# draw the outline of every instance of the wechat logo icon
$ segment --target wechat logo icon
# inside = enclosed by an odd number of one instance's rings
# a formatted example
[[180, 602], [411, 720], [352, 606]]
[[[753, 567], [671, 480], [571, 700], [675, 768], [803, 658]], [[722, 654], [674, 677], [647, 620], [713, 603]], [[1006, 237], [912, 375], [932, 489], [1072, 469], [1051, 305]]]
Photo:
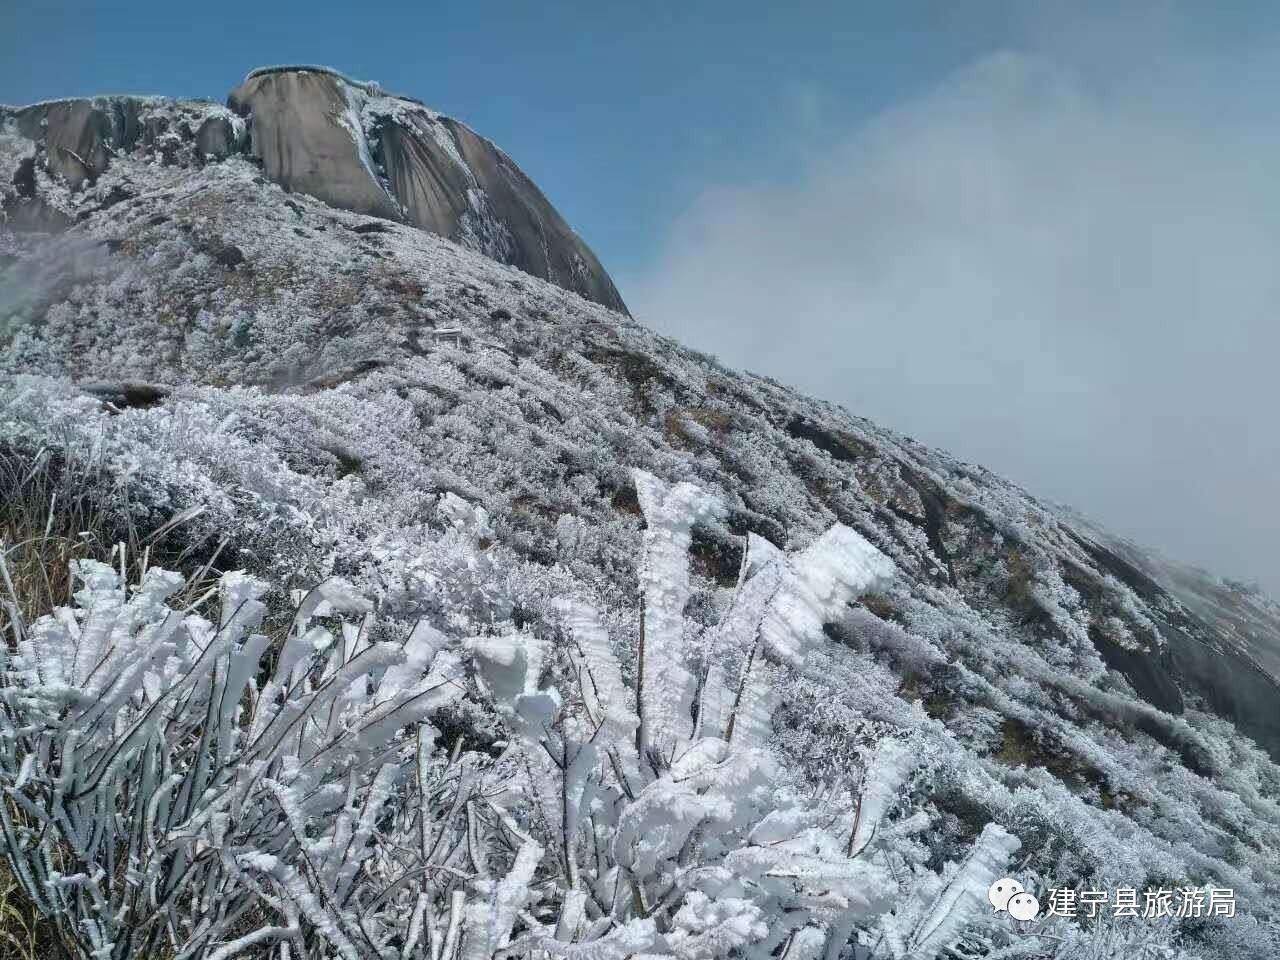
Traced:
[[1025, 892], [1023, 884], [1011, 878], [1002, 878], [991, 884], [988, 895], [995, 912], [1007, 912], [1015, 920], [1023, 922], [1033, 920], [1038, 915], [1040, 908], [1037, 898]]

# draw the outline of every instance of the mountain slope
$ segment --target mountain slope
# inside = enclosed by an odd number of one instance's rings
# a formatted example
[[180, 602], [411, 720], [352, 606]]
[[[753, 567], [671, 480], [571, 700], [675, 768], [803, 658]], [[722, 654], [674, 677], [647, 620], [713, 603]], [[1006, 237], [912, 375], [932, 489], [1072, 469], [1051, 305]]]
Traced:
[[[184, 528], [194, 551], [231, 539], [223, 563], [247, 565], [280, 582], [338, 572], [373, 592], [389, 617], [446, 617], [465, 607], [473, 617], [537, 625], [558, 596], [583, 596], [606, 608], [625, 661], [635, 648], [637, 496], [628, 468], [696, 483], [728, 504], [728, 519], [695, 528], [692, 549], [700, 586], [690, 613], [710, 620], [735, 581], [748, 532], [790, 549], [806, 544], [837, 520], [857, 530], [895, 562], [897, 579], [826, 628], [832, 642], [789, 676], [776, 724], [778, 747], [798, 781], [837, 778], [857, 752], [890, 730], [910, 735], [931, 762], [915, 786], [939, 811], [938, 856], [994, 818], [1023, 840], [1027, 869], [1045, 886], [1204, 883], [1233, 888], [1242, 913], [1273, 917], [1280, 903], [1280, 738], [1273, 703], [1279, 689], [1258, 638], [1274, 627], [1274, 606], [1234, 599], [1225, 586], [1168, 567], [989, 473], [765, 378], [734, 372], [600, 305], [410, 225], [351, 212], [284, 189], [242, 154], [202, 165], [194, 155], [118, 156], [77, 190], [29, 162], [37, 146], [11, 122], [0, 142], [0, 176], [32, 185], [8, 188], [7, 207], [29, 223], [60, 218], [62, 234], [0, 233], [4, 291], [0, 299], [0, 443], [14, 457], [94, 458], [105, 493], [145, 527], [198, 507]], [[449, 584], [468, 560], [449, 544], [448, 494], [486, 509], [489, 551], [502, 575], [476, 573], [476, 592], [423, 602], [422, 584]], [[1208, 948], [1242, 942], [1240, 932], [1217, 924], [1197, 934]]]

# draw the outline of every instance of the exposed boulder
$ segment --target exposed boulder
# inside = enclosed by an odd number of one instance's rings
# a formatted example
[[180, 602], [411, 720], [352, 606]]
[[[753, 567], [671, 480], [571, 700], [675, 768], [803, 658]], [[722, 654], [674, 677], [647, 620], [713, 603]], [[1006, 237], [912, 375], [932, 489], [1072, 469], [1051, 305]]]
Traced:
[[7, 228], [16, 232], [29, 232], [50, 233], [60, 231], [70, 225], [70, 217], [46, 202], [37, 193], [36, 157], [27, 155], [18, 161], [11, 178], [13, 189], [11, 193], [0, 186], [0, 220]]
[[74, 99], [34, 105], [17, 112], [18, 132], [32, 140], [43, 141], [45, 148], [45, 167], [50, 174], [64, 178], [73, 189], [79, 189], [86, 183], [92, 183], [105, 171], [109, 162], [114, 131], [111, 114], [96, 101], [87, 99]]
[[37, 144], [37, 162], [52, 177], [63, 180], [74, 190], [93, 185], [106, 171], [113, 158], [138, 152], [169, 165], [185, 165], [209, 155], [222, 160], [239, 150], [243, 140], [243, 125], [223, 107], [208, 101], [183, 101], [157, 97], [112, 96], [51, 101], [5, 111], [13, 119], [17, 133]]
[[235, 245], [226, 243], [219, 238], [214, 238], [205, 245], [205, 250], [215, 262], [231, 270], [247, 261], [241, 249]]
[[12, 179], [17, 195], [23, 198], [30, 198], [35, 196], [36, 190], [35, 164], [34, 157], [26, 157], [19, 162]]
[[408, 220], [416, 226], [448, 237], [464, 245], [624, 313], [626, 306], [600, 262], [537, 188], [504, 152], [463, 124], [408, 101], [396, 101], [388, 113], [377, 117], [376, 110], [388, 108], [385, 104], [375, 104], [376, 156]]
[[341, 209], [392, 219], [403, 219], [400, 209], [375, 176], [362, 129], [358, 106], [353, 97], [357, 90], [336, 74], [314, 70], [288, 70], [253, 74], [229, 96], [228, 106], [250, 120], [251, 153], [262, 161], [265, 175], [289, 191], [305, 193]]
[[83, 384], [82, 389], [87, 393], [100, 399], [118, 409], [131, 408], [149, 408], [159, 404], [169, 397], [172, 392], [171, 387], [140, 381], [91, 381]]
[[166, 136], [170, 134], [172, 124], [169, 116], [159, 113], [155, 113], [147, 117], [142, 126], [142, 144], [149, 149], [153, 148], [163, 141]]
[[196, 133], [196, 152], [198, 157], [203, 160], [221, 161], [240, 151], [243, 145], [243, 124], [238, 122], [227, 116], [211, 115], [202, 122]]
[[298, 67], [255, 71], [229, 96], [229, 107], [250, 119], [251, 151], [262, 160], [265, 174], [289, 190], [306, 193], [345, 210], [411, 223], [624, 313], [625, 305], [603, 266], [538, 189], [500, 149], [459, 122], [442, 116], [411, 99], [387, 95], [374, 85], [356, 82], [324, 68]]
[[1276, 760], [1280, 762], [1280, 684], [1245, 653], [1220, 643], [1213, 643], [1211, 633], [1201, 640], [1180, 630], [1166, 627], [1164, 631], [1169, 641], [1168, 656], [1160, 658], [1155, 669], [1165, 669], [1190, 692], [1199, 697], [1207, 708], [1230, 720]]
[[[442, 128], [437, 119], [425, 111], [400, 111], [382, 119], [376, 130], [378, 159], [386, 172], [389, 185], [399, 200], [410, 222], [423, 229], [450, 237], [470, 208], [466, 191], [476, 185], [466, 166], [455, 153], [452, 157], [434, 134]], [[486, 250], [489, 255], [499, 251]]]
[[450, 133], [459, 153], [486, 196], [490, 208], [504, 225], [511, 238], [513, 247], [509, 262], [528, 272], [580, 293], [587, 298], [624, 312], [626, 308], [612, 281], [593, 253], [551, 205], [539, 189], [502, 150], [458, 121], [445, 118], [441, 121]]
[[13, 196], [0, 199], [0, 218], [11, 231], [26, 233], [56, 233], [69, 227], [72, 221], [69, 216], [39, 197], [28, 197]]
[[1123, 674], [1141, 698], [1167, 712], [1182, 713], [1185, 699], [1229, 719], [1280, 762], [1280, 656], [1280, 606], [1260, 594], [1241, 594], [1204, 572], [1180, 568], [1132, 544], [1091, 528], [1079, 518], [1073, 518], [1077, 526], [1070, 534], [1096, 568], [1115, 578], [1153, 609], [1164, 611], [1160, 631], [1165, 641], [1162, 649], [1146, 651], [1125, 650], [1093, 630], [1090, 638], [1109, 667]]

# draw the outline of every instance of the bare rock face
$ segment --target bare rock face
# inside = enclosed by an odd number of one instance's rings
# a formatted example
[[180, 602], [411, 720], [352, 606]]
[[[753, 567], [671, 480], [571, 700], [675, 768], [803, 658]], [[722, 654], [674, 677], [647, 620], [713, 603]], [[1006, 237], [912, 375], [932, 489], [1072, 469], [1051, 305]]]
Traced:
[[63, 178], [74, 191], [93, 181], [106, 170], [113, 150], [131, 148], [130, 138], [136, 139], [136, 124], [129, 124], [130, 119], [136, 121], [136, 110], [128, 97], [63, 100], [26, 107], [16, 113], [18, 132], [30, 139], [42, 141], [45, 149], [45, 168], [52, 175]]
[[235, 153], [241, 152], [244, 146], [244, 125], [233, 123], [232, 119], [225, 116], [214, 115], [206, 118], [197, 129], [195, 142], [197, 155], [205, 161], [220, 161], [228, 158]]
[[[18, 108], [0, 108], [0, 123], [12, 123], [14, 131], [35, 143], [34, 163], [42, 172], [75, 192], [93, 187], [116, 158], [130, 156], [173, 166], [195, 164], [209, 159], [222, 160], [243, 150], [245, 135], [244, 124], [227, 109], [210, 101], [178, 100], [159, 97], [107, 96], [51, 101]], [[26, 206], [32, 210], [44, 201], [35, 195], [35, 177], [30, 175], [22, 184], [15, 180], [18, 195], [33, 200]], [[27, 215], [33, 229], [43, 225], [52, 228], [55, 221]]]
[[382, 186], [374, 172], [362, 129], [356, 88], [337, 75], [316, 70], [288, 70], [253, 75], [229, 95], [228, 106], [250, 120], [250, 152], [261, 160], [265, 175], [289, 191], [306, 193], [339, 208], [390, 219], [403, 219], [398, 205]]
[[587, 298], [625, 312], [624, 306], [612, 282], [592, 253], [554, 209], [536, 186], [503, 151], [456, 120], [442, 119], [441, 123], [451, 136], [464, 163], [474, 177], [491, 210], [498, 214], [512, 244], [510, 262], [530, 272], [577, 291]]
[[599, 260], [505, 153], [456, 120], [446, 118], [411, 99], [387, 95], [374, 85], [359, 83], [323, 68], [297, 67], [255, 71], [230, 95], [228, 106], [250, 121], [251, 152], [261, 160], [265, 175], [292, 191], [307, 193], [342, 209], [410, 223], [624, 313], [625, 305]]

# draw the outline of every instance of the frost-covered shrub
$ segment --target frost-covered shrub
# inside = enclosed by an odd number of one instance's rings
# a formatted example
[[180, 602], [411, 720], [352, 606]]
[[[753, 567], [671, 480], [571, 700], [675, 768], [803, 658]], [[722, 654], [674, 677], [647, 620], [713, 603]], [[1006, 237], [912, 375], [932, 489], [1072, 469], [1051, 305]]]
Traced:
[[80, 560], [73, 571], [82, 583], [74, 604], [25, 627], [16, 615], [0, 705], [0, 773], [7, 789], [0, 813], [6, 856], [24, 894], [57, 923], [72, 955], [99, 959], [150, 956], [167, 944], [181, 957], [220, 958], [240, 955], [254, 945], [284, 942], [306, 957], [315, 941], [331, 944], [345, 957], [361, 957], [367, 936], [355, 918], [369, 906], [370, 879], [397, 856], [373, 840], [392, 794], [428, 813], [450, 793], [438, 780], [458, 777], [457, 764], [432, 763], [429, 736], [416, 754], [400, 733], [458, 695], [458, 661], [435, 631], [422, 626], [401, 643], [374, 642], [371, 618], [342, 619], [339, 637], [310, 621], [317, 616], [349, 617], [368, 613], [368, 605], [337, 580], [303, 596], [278, 650], [259, 629], [265, 584], [237, 573], [223, 575], [218, 623], [170, 608], [165, 601], [183, 586], [181, 576], [154, 568], [132, 589], [105, 564]]
[[[628, 685], [596, 611], [570, 602], [560, 610], [567, 642], [557, 647], [523, 631], [468, 641], [483, 688], [507, 718], [524, 795], [519, 812], [549, 853], [547, 867], [561, 908], [528, 925], [522, 943], [556, 957], [621, 957], [636, 953], [682, 957], [838, 957], [853, 949], [851, 938], [885, 947], [894, 957], [931, 958], [972, 921], [1019, 841], [997, 825], [989, 825], [964, 862], [938, 877], [923, 868], [910, 836], [929, 826], [924, 812], [896, 820], [889, 815], [917, 759], [901, 741], [883, 740], [856, 787], [834, 788], [816, 799], [789, 787], [769, 746], [778, 668], [801, 662], [805, 648], [822, 638], [822, 626], [859, 594], [891, 576], [892, 564], [861, 537], [838, 525], [800, 554], [788, 557], [758, 538], [750, 538], [737, 592], [723, 621], [697, 636], [681, 615], [690, 596], [688, 553], [692, 525], [716, 513], [719, 505], [689, 483], [669, 486], [637, 470], [636, 488], [647, 525], [642, 573], [643, 623], [634, 685]], [[570, 678], [564, 689], [540, 685], [547, 674]], [[906, 882], [897, 881], [894, 866], [905, 867]]]
[[[456, 640], [422, 621], [397, 640], [372, 620], [369, 603], [338, 579], [300, 595], [278, 644], [262, 631], [265, 583], [238, 572], [222, 575], [217, 623], [171, 606], [182, 577], [154, 568], [131, 587], [107, 564], [79, 561], [74, 604], [27, 625], [15, 615], [0, 704], [0, 821], [6, 858], [25, 895], [54, 920], [71, 955], [116, 960], [168, 951], [185, 960], [247, 956], [468, 960], [497, 956], [623, 957], [638, 953], [682, 957], [837, 957], [873, 949], [913, 960], [932, 958], [983, 914], [981, 894], [1019, 844], [1005, 829], [989, 824], [963, 860], [933, 873], [917, 836], [930, 825], [924, 810], [902, 810], [902, 787], [920, 761], [905, 741], [885, 739], [858, 775], [811, 796], [789, 783], [770, 744], [777, 678], [822, 639], [822, 624], [892, 572], [892, 564], [862, 538], [839, 525], [793, 556], [752, 537], [733, 601], [722, 621], [702, 631], [684, 618], [692, 524], [719, 511], [717, 502], [687, 483], [670, 486], [637, 471], [636, 485], [646, 518], [642, 638], [634, 682], [627, 682], [598, 613], [580, 600], [562, 601], [555, 638], [508, 626]], [[432, 720], [471, 690], [498, 715], [510, 738], [486, 753], [442, 743]], [[454, 499], [458, 533], [480, 544], [484, 517]]]

